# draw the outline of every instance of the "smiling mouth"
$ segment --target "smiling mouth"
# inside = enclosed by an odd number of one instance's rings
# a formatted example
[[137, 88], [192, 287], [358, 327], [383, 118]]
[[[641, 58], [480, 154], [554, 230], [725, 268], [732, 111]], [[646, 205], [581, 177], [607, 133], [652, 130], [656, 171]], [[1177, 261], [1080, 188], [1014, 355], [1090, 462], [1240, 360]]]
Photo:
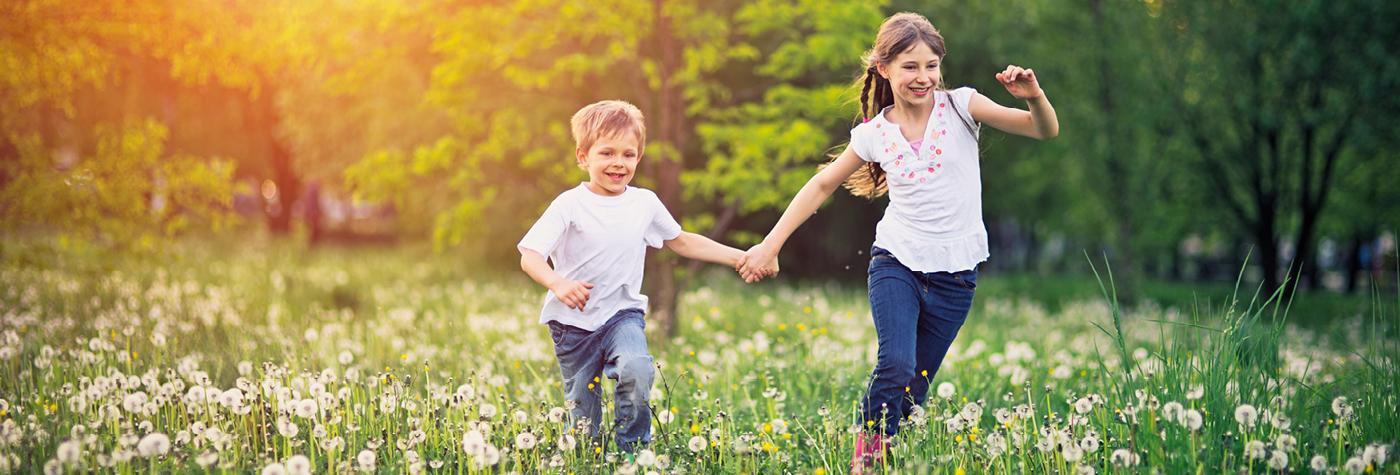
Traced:
[[911, 86], [909, 89], [916, 95], [920, 95], [920, 96], [928, 94], [932, 90], [932, 86], [919, 87], [915, 87]]
[[609, 172], [605, 172], [605, 175], [614, 180], [614, 181], [618, 181], [623, 179], [628, 175], [625, 173]]

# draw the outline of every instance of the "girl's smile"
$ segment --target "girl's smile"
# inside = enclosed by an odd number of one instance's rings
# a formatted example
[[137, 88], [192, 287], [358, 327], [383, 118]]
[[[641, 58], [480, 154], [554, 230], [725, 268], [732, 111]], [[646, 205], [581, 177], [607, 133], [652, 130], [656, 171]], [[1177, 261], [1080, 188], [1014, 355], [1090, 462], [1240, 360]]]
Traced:
[[897, 98], [902, 102], [910, 104], [923, 104], [929, 101], [933, 91], [941, 80], [940, 64], [941, 58], [926, 43], [918, 43], [905, 51], [900, 53], [887, 64], [879, 65], [879, 73], [889, 81]]

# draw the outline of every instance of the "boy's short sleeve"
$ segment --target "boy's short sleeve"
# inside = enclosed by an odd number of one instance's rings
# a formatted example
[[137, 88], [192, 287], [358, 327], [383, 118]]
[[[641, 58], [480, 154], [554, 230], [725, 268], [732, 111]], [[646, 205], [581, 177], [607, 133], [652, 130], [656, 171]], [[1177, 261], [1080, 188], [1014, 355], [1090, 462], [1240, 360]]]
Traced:
[[648, 193], [653, 209], [652, 218], [644, 234], [644, 240], [647, 245], [654, 248], [661, 248], [665, 241], [674, 239], [681, 234], [682, 228], [660, 200], [654, 193]]
[[877, 161], [872, 152], [873, 147], [871, 145], [873, 139], [870, 135], [871, 130], [870, 121], [859, 125], [851, 130], [851, 138], [849, 144], [849, 148], [860, 158], [864, 161], [873, 162]]
[[551, 255], [568, 226], [568, 222], [563, 209], [563, 200], [555, 199], [517, 245], [520, 251], [529, 250], [536, 252], [543, 256], [547, 257]]

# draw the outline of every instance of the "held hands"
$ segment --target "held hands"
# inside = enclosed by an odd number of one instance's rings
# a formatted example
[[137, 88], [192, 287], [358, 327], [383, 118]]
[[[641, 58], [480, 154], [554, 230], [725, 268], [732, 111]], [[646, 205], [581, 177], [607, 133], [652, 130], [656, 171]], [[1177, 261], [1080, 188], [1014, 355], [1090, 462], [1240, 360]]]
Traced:
[[594, 288], [593, 284], [582, 281], [574, 281], [560, 278], [559, 281], [549, 287], [557, 299], [568, 307], [582, 312], [589, 298], [589, 289]]
[[1014, 98], [1028, 101], [1039, 98], [1044, 94], [1032, 70], [1009, 64], [1005, 70], [996, 74], [996, 78]]
[[750, 248], [736, 264], [736, 269], [747, 283], [754, 283], [766, 277], [776, 276], [780, 270], [777, 258], [777, 250], [761, 243]]

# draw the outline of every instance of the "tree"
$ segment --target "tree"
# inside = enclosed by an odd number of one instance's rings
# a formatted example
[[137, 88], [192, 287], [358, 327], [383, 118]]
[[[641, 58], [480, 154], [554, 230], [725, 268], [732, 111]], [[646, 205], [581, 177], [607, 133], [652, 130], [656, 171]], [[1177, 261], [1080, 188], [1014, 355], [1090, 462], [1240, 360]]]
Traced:
[[[1393, 98], [1400, 61], [1383, 46], [1396, 40], [1395, 23], [1400, 16], [1394, 3], [1353, 0], [1336, 2], [1163, 2], [1161, 32], [1166, 40], [1155, 58], [1169, 67], [1169, 79], [1181, 86], [1169, 98], [1177, 113], [1173, 118], [1200, 153], [1189, 158], [1200, 179], [1210, 184], [1213, 197], [1254, 241], [1267, 293], [1279, 287], [1281, 268], [1294, 276], [1314, 251], [1317, 226], [1336, 182], [1336, 171], [1349, 159], [1367, 160], [1381, 156], [1353, 154], [1359, 124], [1386, 120], [1385, 113]], [[1297, 251], [1291, 262], [1281, 262], [1280, 235], [1294, 228]]]
[[151, 247], [155, 237], [172, 234], [198, 221], [218, 226], [224, 222], [230, 196], [230, 162], [167, 152], [169, 124], [129, 114], [92, 125], [77, 122], [82, 98], [112, 85], [142, 85], [143, 67], [131, 65], [151, 58], [145, 52], [162, 50], [168, 39], [160, 30], [141, 26], [168, 23], [173, 15], [158, 2], [128, 2], [122, 5], [82, 2], [43, 2], [21, 1], [0, 7], [0, 64], [6, 65], [0, 76], [0, 160], [0, 218], [9, 225], [42, 227], [68, 235], [102, 240], [115, 247]]
[[[732, 46], [725, 13], [734, 5], [711, 2], [615, 1], [599, 3], [521, 1], [461, 6], [435, 23], [433, 50], [440, 58], [434, 67], [427, 101], [450, 117], [450, 132], [413, 148], [386, 147], [369, 155], [349, 171], [349, 179], [363, 197], [401, 202], [421, 189], [439, 195], [433, 239], [442, 247], [472, 244], [483, 246], [515, 242], [529, 224], [521, 209], [540, 209], [578, 173], [571, 160], [573, 144], [566, 126], [568, 117], [583, 104], [615, 97], [636, 103], [648, 117], [649, 134], [640, 184], [654, 188], [670, 211], [685, 221], [680, 174], [694, 148], [692, 119], [698, 106], [725, 91], [707, 77], [733, 57], [745, 55], [746, 49]], [[663, 333], [672, 334], [676, 298], [675, 259], [663, 257], [648, 271], [655, 320]], [[489, 28], [479, 27], [482, 18], [501, 19]]]

